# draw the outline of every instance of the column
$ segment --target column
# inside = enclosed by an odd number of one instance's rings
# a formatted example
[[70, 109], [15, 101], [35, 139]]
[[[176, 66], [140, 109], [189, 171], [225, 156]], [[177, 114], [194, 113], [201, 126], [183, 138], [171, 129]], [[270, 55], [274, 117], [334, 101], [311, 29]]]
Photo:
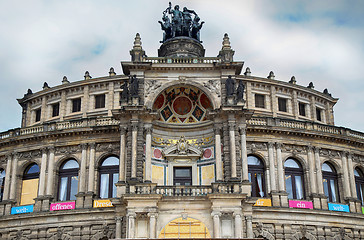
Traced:
[[247, 182], [249, 181], [248, 168], [247, 152], [246, 143], [246, 129], [245, 127], [241, 127], [240, 129], [241, 147], [242, 166], [242, 180]]
[[320, 148], [316, 147], [314, 149], [314, 155], [316, 166], [316, 173], [317, 181], [318, 193], [320, 194], [324, 194], [323, 183], [322, 174], [322, 170], [320, 158], [319, 154]]
[[40, 196], [44, 196], [45, 188], [45, 184], [46, 180], [45, 177], [46, 172], [47, 158], [47, 149], [45, 148], [43, 149], [42, 150], [42, 156], [40, 169], [39, 180], [38, 197]]
[[11, 180], [10, 193], [9, 199], [10, 198], [11, 200], [15, 200], [16, 186], [17, 173], [18, 155], [16, 152], [14, 155], [13, 153], [13, 161], [11, 177], [12, 176]]
[[151, 162], [151, 152], [152, 148], [151, 144], [152, 140], [151, 134], [152, 130], [151, 128], [151, 124], [147, 124], [145, 128], [146, 130], [146, 146], [145, 161], [145, 181], [150, 182], [151, 182], [152, 178], [151, 177], [151, 167], [152, 169]]
[[124, 127], [120, 127], [120, 148], [119, 165], [119, 181], [121, 182], [125, 182], [126, 179], [125, 174], [125, 140], [126, 130]]
[[151, 239], [155, 239], [156, 237], [156, 213], [148, 213], [149, 219], [149, 238]]
[[105, 101], [107, 101], [108, 116], [112, 116], [112, 109], [114, 109], [114, 82], [110, 82], [109, 85], [109, 89], [108, 94], [104, 97], [106, 97]]
[[122, 233], [122, 217], [117, 217], [115, 218], [116, 222], [115, 237], [117, 239], [121, 239]]
[[137, 141], [138, 125], [138, 121], [132, 121], [132, 146], [131, 161], [132, 165], [131, 174], [131, 178], [136, 178], [137, 168]]
[[60, 121], [63, 121], [64, 116], [67, 114], [67, 107], [66, 94], [65, 90], [63, 91], [62, 91], [61, 95], [60, 110]]
[[235, 225], [234, 230], [235, 228], [235, 235], [234, 237], [239, 239], [243, 236], [241, 234], [242, 228], [242, 221], [241, 214], [239, 213], [234, 213], [234, 219]]
[[269, 158], [270, 179], [271, 191], [276, 191], [276, 185], [275, 170], [274, 157], [273, 144], [274, 143], [270, 142], [268, 144], [268, 160]]
[[285, 190], [285, 183], [283, 171], [283, 165], [281, 151], [281, 143], [276, 143], [277, 162], [278, 177], [278, 181], [279, 191], [284, 192]]
[[348, 167], [346, 155], [348, 154], [346, 152], [342, 152], [341, 155], [342, 164], [343, 172], [343, 178], [344, 198], [350, 198], [351, 196], [350, 186], [349, 182]]
[[214, 235], [213, 233], [214, 238], [220, 238], [220, 217], [221, 213], [217, 212], [213, 212], [212, 215], [213, 219], [213, 223]]
[[216, 157], [215, 155], [216, 163], [216, 181], [223, 181], [223, 167], [222, 160], [221, 155], [222, 157], [221, 148], [221, 126], [215, 126], [215, 149]]
[[309, 175], [311, 191], [311, 195], [313, 193], [317, 193], [317, 189], [316, 187], [317, 185], [315, 179], [315, 163], [313, 155], [313, 150], [312, 146], [308, 146], [308, 159]]
[[85, 193], [86, 175], [86, 166], [87, 148], [87, 144], [81, 144], [82, 151], [81, 154], [81, 162], [80, 179], [80, 185], [79, 192], [81, 193]]
[[87, 191], [91, 193], [92, 192], [94, 192], [95, 168], [95, 151], [96, 145], [95, 143], [91, 143], [90, 146], [90, 154], [89, 159], [90, 157], [89, 166], [88, 184], [88, 187]]
[[128, 231], [127, 238], [131, 239], [135, 238], [135, 222], [136, 214], [134, 213], [128, 213]]
[[246, 219], [247, 238], [253, 238], [253, 233], [252, 220], [252, 216], [247, 216], [245, 217]]
[[351, 191], [351, 195], [353, 198], [357, 198], [356, 186], [355, 179], [354, 170], [352, 160], [352, 156], [349, 152], [347, 159], [348, 163], [349, 183], [350, 181]]
[[50, 147], [52, 148], [49, 148], [49, 154], [48, 169], [47, 186], [46, 195], [50, 196], [53, 195], [54, 173], [55, 154], [55, 150], [54, 147]]
[[7, 165], [6, 167], [4, 189], [3, 196], [3, 200], [8, 200], [9, 198], [9, 191], [11, 175], [11, 169], [12, 157], [10, 153], [7, 157]]
[[230, 146], [230, 152], [231, 170], [231, 178], [235, 178], [237, 177], [236, 164], [236, 153], [235, 136], [235, 123], [231, 121], [229, 121], [229, 128]]

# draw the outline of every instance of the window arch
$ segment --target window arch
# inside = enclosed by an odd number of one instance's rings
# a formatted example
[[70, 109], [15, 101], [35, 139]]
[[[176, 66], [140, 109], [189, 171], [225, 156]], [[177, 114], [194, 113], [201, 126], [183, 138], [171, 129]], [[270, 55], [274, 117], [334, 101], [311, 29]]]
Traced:
[[99, 168], [99, 197], [102, 198], [115, 198], [116, 196], [116, 188], [115, 183], [117, 183], [119, 178], [119, 158], [115, 156], [110, 156], [103, 160]]
[[322, 166], [322, 170], [323, 182], [324, 192], [329, 202], [340, 202], [338, 187], [338, 176], [336, 171], [334, 167], [329, 163], [325, 162]]
[[58, 199], [59, 201], [76, 200], [76, 195], [78, 191], [78, 174], [79, 166], [78, 162], [74, 159], [69, 159], [62, 164], [59, 171], [59, 180]]
[[5, 170], [1, 169], [0, 170], [0, 203], [3, 199], [4, 188], [5, 178]]
[[364, 175], [362, 171], [358, 168], [355, 168], [354, 172], [356, 185], [357, 196], [359, 200], [360, 200], [362, 205], [364, 205]]
[[31, 163], [25, 170], [23, 175], [22, 184], [21, 198], [20, 205], [23, 205], [32, 204], [36, 201], [33, 199], [37, 197], [39, 180], [39, 167], [36, 163]]
[[265, 186], [265, 182], [264, 165], [261, 159], [253, 155], [249, 155], [251, 156], [248, 156], [248, 166], [249, 180], [251, 183], [251, 196], [254, 197], [265, 197], [266, 195]]
[[288, 198], [291, 199], [304, 199], [305, 197], [304, 180], [304, 176], [302, 167], [300, 163], [296, 160], [292, 158], [288, 158], [285, 162], [284, 164], [285, 172], [285, 178], [286, 190], [288, 194]]

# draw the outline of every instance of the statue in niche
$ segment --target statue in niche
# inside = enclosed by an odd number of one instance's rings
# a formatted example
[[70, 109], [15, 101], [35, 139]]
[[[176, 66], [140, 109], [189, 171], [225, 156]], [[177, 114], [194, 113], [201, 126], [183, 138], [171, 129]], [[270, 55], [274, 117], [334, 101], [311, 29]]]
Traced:
[[132, 75], [134, 76], [129, 76], [129, 85], [130, 89], [129, 92], [131, 97], [137, 97], [138, 95], [138, 90], [139, 86], [138, 79], [137, 80], [136, 75]]
[[204, 21], [201, 22], [201, 24], [199, 23], [200, 19], [196, 14], [192, 24], [191, 37], [199, 41], [200, 43], [200, 28], [201, 30], [203, 23], [204, 25]]
[[226, 81], [226, 96], [228, 97], [233, 95], [235, 90], [235, 82], [231, 75], [229, 75], [227, 80]]
[[128, 101], [129, 95], [129, 91], [126, 80], [123, 85], [120, 88], [122, 89], [121, 96], [121, 101]]
[[239, 84], [237, 90], [237, 101], [240, 102], [238, 101], [243, 101], [244, 99], [244, 94], [245, 86], [243, 82], [241, 81], [239, 81]]

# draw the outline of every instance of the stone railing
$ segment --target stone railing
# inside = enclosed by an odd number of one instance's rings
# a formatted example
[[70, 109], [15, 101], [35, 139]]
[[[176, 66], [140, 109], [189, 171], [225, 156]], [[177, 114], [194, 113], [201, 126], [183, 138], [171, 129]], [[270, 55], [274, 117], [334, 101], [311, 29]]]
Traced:
[[212, 193], [212, 189], [211, 186], [157, 186], [156, 191], [157, 194], [160, 194], [164, 196], [205, 196]]
[[221, 59], [217, 57], [213, 57], [193, 58], [177, 58], [159, 57], [144, 57], [142, 62], [158, 63], [177, 64], [207, 64], [212, 63], [221, 62]]

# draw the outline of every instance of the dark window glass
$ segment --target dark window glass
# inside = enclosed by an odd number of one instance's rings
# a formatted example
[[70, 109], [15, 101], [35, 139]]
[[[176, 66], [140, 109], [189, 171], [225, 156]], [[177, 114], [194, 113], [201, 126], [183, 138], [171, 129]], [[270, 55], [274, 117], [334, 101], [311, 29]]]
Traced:
[[77, 112], [81, 111], [81, 98], [76, 98], [78, 99], [73, 99], [72, 102], [72, 112]]
[[0, 203], [3, 199], [4, 188], [5, 178], [5, 170], [1, 169], [0, 170]]
[[264, 166], [263, 162], [258, 158], [255, 156], [248, 156], [248, 165], [249, 181], [252, 183], [251, 188], [251, 193], [252, 197], [264, 197], [266, 196], [265, 191], [265, 183]]
[[41, 109], [37, 109], [35, 112], [36, 116], [35, 118], [35, 122], [39, 122], [41, 119]]
[[34, 163], [30, 165], [29, 165], [24, 172], [23, 179], [25, 180], [30, 179], [34, 179], [39, 177], [39, 172], [40, 170], [38, 165]]
[[287, 112], [287, 99], [283, 98], [278, 98], [278, 107], [279, 111], [286, 112]]
[[322, 110], [318, 108], [316, 108], [316, 117], [318, 121], [322, 121], [321, 114]]
[[338, 185], [338, 176], [336, 172], [336, 171], [332, 165], [328, 163], [324, 163], [322, 166], [323, 183], [324, 191], [325, 195], [326, 195], [329, 202], [340, 202], [339, 196]]
[[62, 165], [59, 172], [59, 182], [58, 199], [59, 201], [76, 200], [76, 195], [78, 191], [78, 173], [79, 165], [76, 160], [72, 159], [70, 159], [62, 164]]
[[255, 94], [255, 107], [260, 108], [265, 108], [265, 96], [261, 94]]
[[302, 103], [299, 103], [299, 115], [302, 116], [306, 116], [306, 109], [305, 111], [306, 104]]
[[102, 95], [96, 95], [95, 98], [95, 108], [104, 108], [105, 106], [105, 94], [100, 94]]
[[116, 188], [115, 183], [117, 183], [119, 178], [119, 160], [118, 158], [114, 156], [110, 156], [104, 160], [99, 168], [99, 197], [102, 198], [115, 198], [116, 196]]
[[52, 117], [60, 116], [59, 115], [59, 105], [60, 107], [59, 103], [56, 103], [52, 105]]
[[305, 197], [304, 182], [303, 170], [301, 166], [297, 160], [290, 158], [288, 159], [287, 159], [284, 165], [285, 171], [285, 178], [286, 190], [288, 194], [288, 198], [291, 199], [304, 199]]
[[358, 168], [357, 167], [354, 171], [356, 186], [357, 196], [359, 200], [360, 200], [362, 205], [364, 205], [364, 175], [362, 171]]
[[192, 168], [190, 167], [174, 167], [174, 185], [192, 185]]

